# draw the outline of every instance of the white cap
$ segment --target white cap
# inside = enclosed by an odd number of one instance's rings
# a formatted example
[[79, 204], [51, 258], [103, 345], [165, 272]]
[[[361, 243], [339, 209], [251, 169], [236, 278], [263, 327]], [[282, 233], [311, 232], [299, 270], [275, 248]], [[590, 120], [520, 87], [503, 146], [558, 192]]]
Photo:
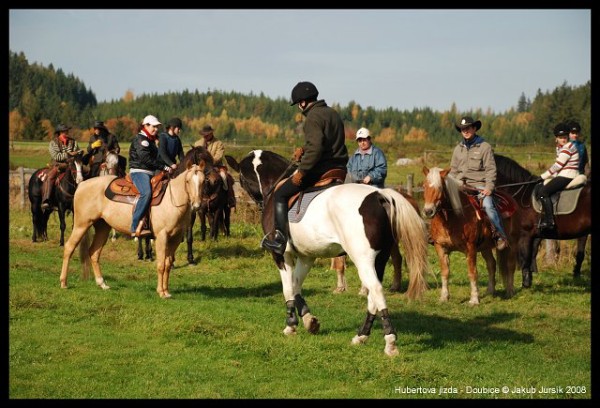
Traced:
[[142, 125], [148, 124], [156, 126], [161, 125], [161, 124], [156, 117], [152, 115], [149, 115], [145, 117], [142, 122]]
[[356, 139], [362, 138], [366, 138], [370, 137], [370, 134], [368, 129], [363, 127], [358, 130], [356, 134]]

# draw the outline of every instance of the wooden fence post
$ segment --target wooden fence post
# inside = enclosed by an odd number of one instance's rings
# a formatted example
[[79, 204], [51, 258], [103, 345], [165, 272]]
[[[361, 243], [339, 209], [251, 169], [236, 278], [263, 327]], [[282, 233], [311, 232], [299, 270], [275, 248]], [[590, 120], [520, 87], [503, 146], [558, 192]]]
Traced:
[[408, 195], [413, 196], [413, 187], [414, 175], [415, 174], [411, 173], [407, 175], [407, 189], [406, 187], [407, 193]]
[[20, 165], [19, 170], [20, 187], [21, 199], [21, 209], [24, 209], [25, 205], [25, 184], [24, 167]]

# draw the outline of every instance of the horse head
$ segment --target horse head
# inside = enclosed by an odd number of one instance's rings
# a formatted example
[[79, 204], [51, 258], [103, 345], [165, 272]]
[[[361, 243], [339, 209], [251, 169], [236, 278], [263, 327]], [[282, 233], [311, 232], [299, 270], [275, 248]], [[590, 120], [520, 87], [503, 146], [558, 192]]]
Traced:
[[257, 204], [262, 208], [265, 199], [272, 191], [274, 185], [280, 180], [290, 175], [294, 169], [293, 163], [282, 156], [271, 151], [253, 150], [238, 162], [230, 156], [225, 156], [226, 160], [231, 167], [239, 173], [239, 177], [240, 185]]
[[435, 216], [438, 211], [449, 204], [457, 215], [462, 215], [462, 206], [460, 196], [460, 183], [456, 179], [449, 175], [450, 168], [443, 169], [436, 167], [430, 169], [424, 166], [423, 173], [426, 177], [423, 184], [424, 188], [424, 197], [423, 212], [424, 216], [431, 219]]
[[205, 172], [206, 163], [202, 161], [198, 164], [188, 162], [186, 166], [186, 172], [185, 176], [186, 190], [188, 194], [192, 209], [195, 211], [199, 209], [202, 203], [203, 193], [203, 186], [204, 186], [206, 177]]

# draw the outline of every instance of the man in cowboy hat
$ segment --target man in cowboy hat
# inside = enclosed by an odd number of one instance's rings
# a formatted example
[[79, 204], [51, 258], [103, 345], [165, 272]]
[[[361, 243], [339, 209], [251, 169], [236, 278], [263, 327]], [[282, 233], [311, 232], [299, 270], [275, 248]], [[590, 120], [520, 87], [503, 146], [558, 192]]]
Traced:
[[458, 132], [462, 134], [462, 141], [455, 147], [451, 160], [451, 168], [450, 175], [468, 186], [479, 190], [479, 196], [482, 200], [482, 205], [492, 225], [497, 249], [502, 250], [507, 246], [507, 240], [500, 217], [495, 206], [492, 194], [495, 188], [496, 176], [496, 165], [493, 150], [490, 144], [476, 133], [482, 126], [481, 122], [465, 115], [455, 127]]
[[204, 136], [193, 145], [196, 147], [201, 146], [206, 148], [213, 158], [214, 166], [219, 169], [219, 172], [224, 182], [224, 187], [228, 192], [228, 204], [230, 208], [236, 208], [236, 200], [233, 187], [234, 181], [232, 176], [227, 172], [228, 168], [223, 164], [224, 152], [224, 143], [214, 136], [214, 130], [210, 124], [204, 126], [199, 133]]
[[42, 181], [42, 203], [41, 208], [46, 209], [52, 207], [51, 198], [53, 195], [55, 183], [59, 172], [66, 170], [68, 158], [76, 155], [81, 152], [76, 140], [70, 137], [68, 134], [71, 128], [63, 124], [59, 124], [55, 129], [54, 136], [50, 142], [49, 147], [49, 151], [52, 161], [49, 165], [50, 170], [41, 175]]
[[118, 154], [120, 153], [120, 147], [117, 139], [115, 135], [111, 134], [102, 121], [95, 121], [93, 125], [93, 133], [90, 137], [87, 149], [87, 154], [84, 160], [84, 164], [100, 163], [104, 160], [106, 153], [111, 152]]

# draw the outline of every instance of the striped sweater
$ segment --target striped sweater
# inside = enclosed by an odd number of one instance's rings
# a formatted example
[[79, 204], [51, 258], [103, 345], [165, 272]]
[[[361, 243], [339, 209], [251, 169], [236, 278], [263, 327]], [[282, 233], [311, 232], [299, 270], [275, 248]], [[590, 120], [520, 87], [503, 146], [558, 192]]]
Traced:
[[554, 178], [558, 176], [562, 177], [573, 178], [579, 174], [578, 168], [580, 159], [578, 149], [572, 142], [569, 142], [564, 145], [556, 147], [556, 162], [545, 172], [541, 176], [542, 179]]

